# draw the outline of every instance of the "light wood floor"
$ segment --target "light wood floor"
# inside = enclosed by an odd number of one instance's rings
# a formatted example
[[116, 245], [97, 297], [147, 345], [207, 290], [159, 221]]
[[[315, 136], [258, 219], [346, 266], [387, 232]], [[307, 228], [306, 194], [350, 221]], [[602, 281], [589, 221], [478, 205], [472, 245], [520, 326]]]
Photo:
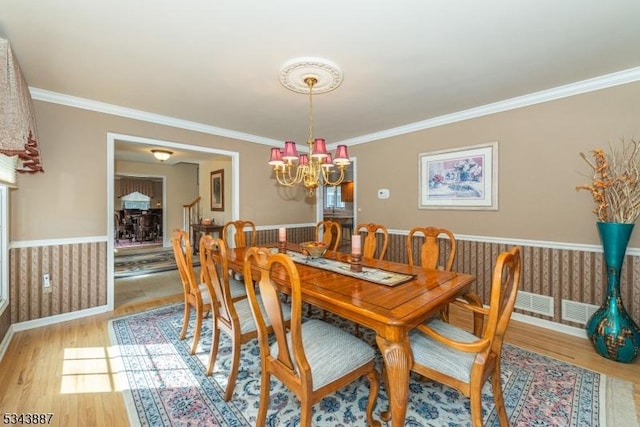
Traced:
[[[16, 333], [0, 365], [0, 408], [2, 413], [12, 412], [54, 413], [52, 425], [61, 426], [125, 426], [129, 424], [121, 392], [115, 391], [108, 354], [110, 343], [107, 323], [110, 318], [180, 301], [180, 295], [145, 302], [122, 305], [112, 312]], [[521, 347], [600, 372], [634, 382], [636, 407], [640, 409], [640, 359], [631, 364], [622, 364], [610, 361], [597, 355], [587, 340], [564, 335], [518, 322], [512, 321], [509, 327], [507, 341]], [[457, 323], [461, 318], [452, 310], [452, 322]]]

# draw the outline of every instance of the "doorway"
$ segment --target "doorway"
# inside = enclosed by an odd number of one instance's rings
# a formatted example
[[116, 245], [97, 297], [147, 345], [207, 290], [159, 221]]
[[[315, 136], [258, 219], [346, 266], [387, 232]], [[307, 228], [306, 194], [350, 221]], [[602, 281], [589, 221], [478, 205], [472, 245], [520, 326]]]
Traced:
[[351, 238], [357, 222], [356, 159], [352, 158], [352, 163], [345, 169], [345, 176], [341, 184], [334, 186], [323, 186], [321, 192], [318, 192], [317, 198], [318, 217], [317, 221], [326, 220], [334, 221], [340, 223], [342, 236], [339, 251], [350, 250]]
[[[131, 160], [149, 158], [151, 148], [162, 147], [199, 162], [205, 162], [220, 156], [230, 159], [230, 202], [227, 204], [230, 216], [234, 219], [238, 217], [239, 207], [239, 153], [215, 148], [198, 146], [169, 141], [159, 140], [115, 133], [107, 133], [107, 181], [108, 185], [107, 198], [108, 237], [107, 246], [107, 262], [110, 267], [107, 283], [107, 307], [112, 310], [114, 306], [114, 289], [115, 285], [114, 270], [114, 228], [113, 213], [115, 209], [115, 156], [117, 144], [125, 144], [130, 151]], [[177, 214], [171, 200], [172, 195], [167, 193], [167, 188], [171, 185], [165, 181], [163, 199], [163, 214], [166, 210], [167, 216], [163, 215], [163, 224], [164, 230], [181, 221], [182, 213], [182, 206], [177, 207]], [[168, 248], [170, 239], [164, 231], [166, 245]], [[203, 192], [209, 191], [203, 186]]]
[[114, 247], [117, 254], [125, 251], [154, 249], [159, 247], [163, 247], [166, 242], [166, 209], [165, 205], [166, 195], [166, 176], [137, 175], [131, 174], [116, 174], [114, 184], [115, 193], [114, 204]]

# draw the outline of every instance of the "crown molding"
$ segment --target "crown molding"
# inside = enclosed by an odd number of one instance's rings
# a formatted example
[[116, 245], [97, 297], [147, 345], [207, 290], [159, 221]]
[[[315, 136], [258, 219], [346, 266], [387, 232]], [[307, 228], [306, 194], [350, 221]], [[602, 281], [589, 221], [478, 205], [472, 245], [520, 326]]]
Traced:
[[153, 123], [183, 129], [219, 136], [266, 145], [271, 146], [281, 145], [281, 141], [208, 125], [147, 112], [73, 96], [32, 87], [29, 87], [32, 99], [108, 114]]
[[[625, 70], [529, 94], [413, 123], [333, 143], [327, 146], [333, 149], [339, 144], [343, 144], [351, 146], [410, 133], [475, 118], [520, 108], [629, 83], [640, 81], [640, 66]], [[281, 141], [194, 122], [156, 114], [45, 90], [37, 88], [29, 87], [33, 99], [143, 121], [235, 139], [271, 146], [279, 146]]]
[[331, 144], [332, 147], [341, 144], [351, 146], [410, 133], [453, 123], [542, 103], [567, 97], [578, 95], [619, 85], [640, 81], [640, 67], [633, 68], [545, 90], [457, 112], [414, 123], [409, 124], [337, 142]]

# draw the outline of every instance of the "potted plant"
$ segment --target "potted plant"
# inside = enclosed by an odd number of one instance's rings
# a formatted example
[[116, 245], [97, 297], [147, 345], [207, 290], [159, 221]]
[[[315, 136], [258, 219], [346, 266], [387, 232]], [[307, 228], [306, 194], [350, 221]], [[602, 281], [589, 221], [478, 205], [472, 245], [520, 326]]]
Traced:
[[603, 304], [592, 316], [586, 324], [587, 335], [600, 355], [615, 361], [630, 363], [638, 356], [640, 344], [640, 330], [625, 309], [620, 294], [620, 273], [627, 246], [636, 221], [640, 215], [640, 143], [634, 140], [629, 144], [622, 140], [619, 147], [614, 147], [611, 143], [609, 153], [600, 148], [591, 151], [592, 159], [584, 153], [579, 153], [593, 170], [593, 178], [591, 183], [577, 186], [575, 190], [586, 190], [590, 192], [595, 202], [594, 212], [598, 218], [597, 227], [603, 247], [607, 276], [607, 290]]

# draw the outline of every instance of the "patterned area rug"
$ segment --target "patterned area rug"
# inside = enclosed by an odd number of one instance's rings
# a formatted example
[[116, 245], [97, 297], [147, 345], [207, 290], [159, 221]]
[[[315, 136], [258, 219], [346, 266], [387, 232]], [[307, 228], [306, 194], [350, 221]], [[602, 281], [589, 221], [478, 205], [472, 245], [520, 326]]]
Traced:
[[[159, 249], [161, 250], [139, 251], [122, 251], [114, 256], [114, 277], [119, 278], [128, 277], [177, 269], [172, 249]], [[194, 256], [194, 266], [200, 266], [199, 257]]]
[[[231, 356], [230, 340], [221, 333], [221, 346], [213, 375], [209, 378], [205, 374], [211, 340], [210, 321], [205, 321], [196, 355], [189, 355], [190, 335], [183, 341], [178, 340], [182, 315], [182, 304], [177, 304], [134, 315], [114, 319], [109, 323], [119, 386], [124, 392], [132, 425], [153, 426], [188, 425], [229, 426], [254, 426], [258, 407], [260, 380], [259, 350], [255, 339], [242, 347], [240, 369], [234, 395], [228, 403], [223, 400]], [[503, 354], [503, 386], [508, 415], [512, 426], [636, 426], [637, 422], [631, 383], [609, 379], [603, 375], [506, 344]], [[469, 426], [469, 401], [455, 390], [412, 375], [410, 385], [410, 399], [405, 426]], [[314, 426], [366, 426], [365, 410], [369, 384], [363, 379], [314, 404]], [[299, 405], [296, 397], [277, 380], [271, 379], [271, 404], [267, 417], [267, 426], [299, 426]], [[483, 391], [484, 422], [487, 427], [499, 425], [488, 383]], [[388, 407], [387, 396], [382, 386], [374, 414], [379, 420], [380, 412]], [[328, 321], [348, 330], [353, 330], [352, 323], [328, 313]], [[376, 346], [373, 331], [365, 330], [362, 338]], [[320, 317], [322, 313], [314, 309], [310, 317]], [[625, 418], [612, 419], [613, 414]], [[379, 369], [383, 361], [379, 358]]]

